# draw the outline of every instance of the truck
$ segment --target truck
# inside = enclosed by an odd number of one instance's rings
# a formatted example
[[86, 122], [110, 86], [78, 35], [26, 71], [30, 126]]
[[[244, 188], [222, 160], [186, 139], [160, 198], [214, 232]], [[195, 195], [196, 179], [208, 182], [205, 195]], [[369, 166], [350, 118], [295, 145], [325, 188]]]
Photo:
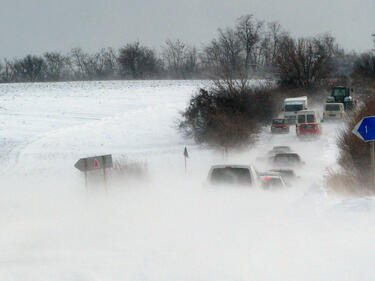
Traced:
[[284, 118], [287, 119], [289, 124], [295, 124], [297, 113], [302, 110], [306, 110], [308, 107], [308, 103], [307, 96], [301, 96], [303, 97], [286, 98], [284, 101], [282, 110], [284, 113]]
[[351, 110], [353, 109], [355, 105], [355, 100], [354, 102], [352, 95], [351, 97], [351, 93], [354, 90], [347, 87], [341, 86], [333, 86], [331, 89], [330, 97], [329, 95], [326, 99], [326, 103], [342, 103], [344, 106], [345, 111]]

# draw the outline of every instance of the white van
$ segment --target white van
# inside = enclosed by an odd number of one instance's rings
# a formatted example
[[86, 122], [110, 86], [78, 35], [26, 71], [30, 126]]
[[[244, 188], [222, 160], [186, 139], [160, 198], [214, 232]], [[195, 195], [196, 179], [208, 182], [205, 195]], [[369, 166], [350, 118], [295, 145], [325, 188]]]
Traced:
[[297, 113], [296, 122], [296, 132], [297, 136], [306, 135], [320, 135], [321, 133], [321, 122], [319, 113], [313, 110], [302, 110]]
[[345, 113], [344, 104], [342, 103], [326, 103], [324, 107], [323, 118], [323, 120], [334, 119], [343, 119]]
[[302, 110], [306, 110], [308, 105], [307, 104], [307, 97], [305, 96], [301, 96], [303, 97], [287, 98], [285, 99], [283, 105], [282, 111], [284, 112], [284, 118], [287, 119], [289, 124], [294, 124], [296, 119], [297, 112], [301, 111]]

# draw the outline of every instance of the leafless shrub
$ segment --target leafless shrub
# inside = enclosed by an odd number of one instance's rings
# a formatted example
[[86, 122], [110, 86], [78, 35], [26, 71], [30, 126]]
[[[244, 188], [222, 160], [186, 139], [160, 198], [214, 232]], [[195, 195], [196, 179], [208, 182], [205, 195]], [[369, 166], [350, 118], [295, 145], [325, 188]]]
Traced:
[[339, 171], [329, 170], [325, 176], [325, 184], [328, 192], [331, 192], [336, 194], [352, 196], [363, 196], [371, 194], [371, 190], [363, 186], [358, 182], [356, 177], [352, 174], [348, 174], [348, 173], [344, 171]]
[[119, 159], [114, 161], [114, 164], [112, 169], [111, 172], [112, 177], [116, 180], [122, 181], [139, 180], [146, 180], [148, 175], [148, 166], [146, 162], [134, 160], [131, 160], [126, 157], [123, 157]]
[[272, 95], [272, 89], [264, 87], [258, 88], [251, 87], [244, 81], [229, 80], [225, 81], [216, 81], [215, 86], [208, 90], [202, 89], [197, 94], [192, 97], [188, 106], [185, 111], [181, 113], [181, 118], [178, 125], [179, 130], [186, 136], [194, 138], [197, 143], [206, 143], [213, 146], [228, 148], [238, 148], [245, 146], [254, 142], [261, 126], [269, 122], [271, 119], [280, 108], [275, 101], [279, 100]]
[[365, 99], [362, 107], [353, 112], [346, 120], [345, 128], [341, 130], [338, 136], [337, 143], [339, 149], [340, 155], [338, 159], [338, 164], [342, 167], [342, 172], [338, 173], [339, 174], [332, 173], [327, 177], [327, 181], [331, 187], [334, 186], [335, 182], [340, 182], [344, 184], [349, 182], [352, 184], [348, 184], [348, 190], [353, 188], [362, 192], [361, 190], [370, 186], [371, 180], [371, 162], [369, 150], [369, 144], [362, 141], [352, 133], [354, 127], [363, 117], [375, 115], [375, 97], [371, 96]]

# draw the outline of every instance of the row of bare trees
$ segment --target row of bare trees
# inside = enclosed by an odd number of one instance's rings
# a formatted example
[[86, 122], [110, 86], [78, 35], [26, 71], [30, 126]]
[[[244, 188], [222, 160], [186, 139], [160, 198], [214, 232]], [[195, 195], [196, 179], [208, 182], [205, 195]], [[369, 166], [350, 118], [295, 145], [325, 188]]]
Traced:
[[80, 48], [74, 48], [67, 54], [62, 54], [58, 52], [49, 52], [39, 56], [29, 55], [23, 58], [10, 60], [6, 59], [0, 63], [0, 82], [22, 82], [120, 79], [181, 79], [204, 78], [226, 79], [247, 78], [256, 76], [267, 77], [278, 77], [282, 84], [300, 87], [311, 87], [323, 79], [332, 76], [349, 76], [354, 72], [362, 72], [372, 76], [374, 65], [374, 54], [370, 52], [365, 54], [348, 54], [335, 43], [335, 39], [328, 34], [307, 38], [294, 38], [276, 22], [268, 23], [257, 19], [252, 15], [246, 15], [237, 19], [234, 27], [219, 29], [216, 37], [199, 49], [179, 40], [166, 40], [159, 53], [139, 42], [130, 43], [117, 50], [112, 48], [102, 49], [93, 54], [87, 53]]

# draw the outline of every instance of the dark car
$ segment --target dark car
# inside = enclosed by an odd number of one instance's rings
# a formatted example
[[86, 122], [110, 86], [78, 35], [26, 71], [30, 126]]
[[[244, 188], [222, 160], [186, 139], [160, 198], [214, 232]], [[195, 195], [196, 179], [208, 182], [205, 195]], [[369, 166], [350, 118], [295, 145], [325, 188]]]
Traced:
[[271, 129], [271, 133], [289, 133], [290, 130], [289, 125], [287, 120], [283, 118], [277, 118], [279, 119], [274, 119], [272, 120]]
[[279, 153], [271, 157], [271, 160], [274, 165], [279, 166], [296, 166], [304, 163], [305, 162], [301, 161], [300, 156], [296, 153]]
[[292, 152], [292, 149], [288, 146], [274, 146], [273, 149], [268, 152], [268, 156], [273, 156], [279, 153], [287, 153]]

